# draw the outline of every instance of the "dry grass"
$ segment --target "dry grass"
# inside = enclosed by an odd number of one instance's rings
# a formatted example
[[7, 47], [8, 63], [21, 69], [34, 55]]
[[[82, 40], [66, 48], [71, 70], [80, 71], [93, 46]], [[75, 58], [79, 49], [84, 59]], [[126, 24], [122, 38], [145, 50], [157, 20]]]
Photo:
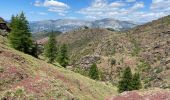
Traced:
[[32, 57], [32, 56], [27, 55], [20, 52], [12, 49], [8, 47], [4, 41], [6, 41], [6, 39], [2, 37], [0, 37], [0, 98], [3, 99], [3, 98], [10, 99], [38, 99], [42, 100], [47, 99], [62, 99], [66, 100], [70, 99], [91, 100], [102, 100], [107, 96], [113, 94], [117, 94], [116, 89], [116, 88], [110, 85], [92, 80], [77, 73], [49, 64], [45, 62]]

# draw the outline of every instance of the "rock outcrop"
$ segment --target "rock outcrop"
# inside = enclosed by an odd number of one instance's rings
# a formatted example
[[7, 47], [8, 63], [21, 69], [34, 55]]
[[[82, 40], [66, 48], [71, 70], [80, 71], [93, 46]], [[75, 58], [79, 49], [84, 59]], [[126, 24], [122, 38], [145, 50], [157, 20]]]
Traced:
[[6, 22], [1, 18], [0, 19], [0, 35], [5, 36], [9, 35], [8, 34], [11, 30], [8, 26]]

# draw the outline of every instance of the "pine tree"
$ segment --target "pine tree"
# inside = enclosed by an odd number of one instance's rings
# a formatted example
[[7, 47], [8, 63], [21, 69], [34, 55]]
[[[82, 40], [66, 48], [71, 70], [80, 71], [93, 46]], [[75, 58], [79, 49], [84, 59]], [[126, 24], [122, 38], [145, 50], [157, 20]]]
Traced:
[[62, 67], [63, 66], [65, 69], [66, 67], [67, 66], [69, 61], [68, 54], [66, 53], [68, 53], [67, 49], [67, 45], [65, 44], [63, 44], [60, 49], [58, 59], [58, 61]]
[[35, 57], [38, 58], [38, 54], [39, 50], [38, 51], [38, 46], [37, 42], [35, 42], [32, 47], [30, 54]]
[[48, 58], [48, 62], [51, 63], [52, 63], [56, 60], [57, 56], [57, 46], [55, 45], [57, 45], [56, 41], [55, 37], [56, 38], [54, 33], [52, 31], [49, 36], [49, 38], [48, 42], [45, 46], [45, 53], [44, 53], [47, 58]]
[[89, 77], [95, 80], [98, 80], [99, 78], [99, 72], [96, 64], [94, 63], [90, 68], [89, 73]]
[[9, 35], [9, 39], [11, 46], [17, 50], [21, 51], [28, 54], [31, 52], [32, 44], [33, 44], [32, 40], [32, 36], [29, 30], [28, 23], [28, 21], [27, 21], [25, 16], [23, 12], [22, 13], [16, 16], [12, 16], [11, 21], [10, 28], [11, 26], [11, 31]]
[[131, 91], [132, 89], [132, 73], [130, 67], [127, 67], [123, 72], [123, 74], [121, 80], [119, 81], [118, 88], [120, 90], [118, 90], [120, 93], [124, 91]]
[[132, 81], [132, 86], [133, 90], [138, 90], [142, 87], [140, 78], [140, 74], [139, 73], [135, 73], [133, 76]]

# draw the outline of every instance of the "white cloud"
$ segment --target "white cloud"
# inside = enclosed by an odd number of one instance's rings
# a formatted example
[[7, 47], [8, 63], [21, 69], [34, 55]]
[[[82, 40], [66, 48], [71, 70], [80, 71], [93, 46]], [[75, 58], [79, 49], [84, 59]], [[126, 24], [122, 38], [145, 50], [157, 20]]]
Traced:
[[136, 0], [126, 0], [126, 2], [136, 2]]
[[144, 3], [142, 2], [136, 2], [132, 4], [133, 5], [129, 7], [129, 2], [128, 4], [125, 0], [125, 2], [118, 0], [120, 1], [116, 1], [109, 3], [105, 0], [94, 0], [94, 1], [89, 7], [81, 9], [79, 12], [80, 14], [84, 14], [86, 17], [87, 18], [97, 19], [102, 18], [106, 18], [106, 17], [118, 19], [125, 20], [130, 20], [132, 18], [133, 14], [134, 13], [139, 11], [139, 9], [144, 7]]
[[67, 11], [70, 7], [66, 4], [62, 2], [60, 2], [56, 0], [46, 0], [43, 2], [39, 1], [41, 0], [36, 0], [34, 4], [34, 6], [40, 7], [44, 7], [48, 8], [48, 11], [53, 12], [59, 13], [57, 14], [63, 16], [67, 13]]
[[79, 12], [80, 13], [86, 15], [86, 18], [90, 18], [94, 19], [96, 18], [109, 17], [119, 13], [116, 12], [119, 11], [121, 7], [127, 6], [126, 5], [126, 4], [122, 2], [118, 1], [109, 3], [105, 0], [93, 0], [95, 1], [91, 4], [92, 5], [86, 8], [81, 9]]
[[157, 19], [158, 18], [165, 16], [170, 14], [170, 0], [152, 0], [152, 3], [150, 9], [146, 10], [144, 10], [142, 9], [146, 7], [145, 6], [144, 2], [139, 1], [135, 0], [124, 0], [126, 1], [121, 0], [117, 0], [113, 2], [109, 3], [108, 4], [107, 0], [93, 0], [92, 4], [88, 7], [82, 9], [77, 12], [86, 16], [86, 18], [91, 19], [111, 18], [113, 18], [121, 20], [135, 21], [140, 22], [145, 22]]
[[152, 10], [159, 10], [157, 11], [161, 10], [163, 10], [161, 11], [168, 9], [166, 8], [170, 8], [170, 0], [152, 0], [151, 9]]
[[125, 3], [119, 2], [113, 2], [109, 5], [112, 7], [121, 7], [125, 6]]
[[152, 15], [155, 16], [157, 18], [164, 17], [162, 16], [170, 15], [170, 0], [152, 0], [152, 3], [150, 7], [150, 12], [154, 13], [156, 15]]
[[[112, 0], [92, 0], [92, 3], [88, 7], [80, 9], [77, 12], [80, 14], [85, 15], [85, 18], [89, 19], [93, 19], [109, 18], [113, 18], [121, 20], [135, 21], [139, 21], [145, 22], [153, 20], [167, 15], [170, 15], [170, 0], [152, 0], [152, 2], [150, 8], [146, 8], [148, 10], [143, 10], [143, 8], [145, 8], [145, 3], [137, 0], [115, 0], [112, 2], [107, 2]], [[41, 7], [45, 7], [51, 12], [56, 12], [61, 16], [67, 16], [65, 15], [70, 12], [67, 11], [70, 9], [69, 5], [66, 4], [58, 0], [44, 0], [44, 2], [43, 2], [40, 0], [36, 0], [34, 4], [34, 6]], [[75, 13], [73, 12], [72, 12], [70, 13]]]
[[42, 6], [42, 2], [41, 4], [40, 0], [36, 0], [34, 4], [34, 6], [38, 6], [36, 7]]
[[64, 13], [58, 13], [58, 15], [63, 16], [67, 15]]
[[58, 1], [52, 0], [45, 0], [44, 5], [46, 7], [56, 7], [60, 8], [58, 7], [64, 8], [68, 8], [70, 7], [66, 4]]
[[144, 8], [144, 3], [142, 2], [136, 2], [132, 7], [131, 9], [136, 10], [142, 8]]

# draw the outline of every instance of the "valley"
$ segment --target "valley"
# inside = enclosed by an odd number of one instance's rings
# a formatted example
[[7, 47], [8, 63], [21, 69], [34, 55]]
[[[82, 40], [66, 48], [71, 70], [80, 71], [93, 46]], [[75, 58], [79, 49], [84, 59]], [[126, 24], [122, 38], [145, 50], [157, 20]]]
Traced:
[[[169, 88], [170, 85], [169, 80], [169, 62], [168, 64], [169, 58], [169, 52], [170, 46], [169, 42], [170, 37], [169, 33], [170, 27], [170, 16], [165, 17], [146, 24], [144, 25], [138, 26], [128, 31], [122, 32], [115, 32], [105, 29], [98, 29], [100, 28], [92, 29], [85, 29], [68, 32], [64, 34], [59, 35], [56, 39], [59, 44], [67, 44], [69, 49], [69, 53], [70, 63], [71, 70], [83, 69], [87, 70], [93, 63], [97, 63], [99, 68], [103, 73], [105, 77], [101, 80], [110, 81], [114, 84], [117, 84], [120, 76], [119, 76], [122, 69], [127, 66], [131, 67], [132, 70], [135, 71], [139, 70], [142, 76], [143, 84], [144, 88], [154, 87], [165, 88]], [[110, 63], [113, 59], [117, 62], [113, 67]], [[37, 41], [44, 43], [46, 39], [41, 39]], [[112, 74], [110, 78], [110, 73]]]
[[0, 17], [0, 100], [170, 100], [170, 12], [170, 4], [169, 0], [153, 0], [149, 1], [141, 0], [84, 0], [80, 1], [40, 0], [27, 0], [29, 1], [4, 0], [1, 5], [8, 4], [8, 6], [0, 6], [0, 13], [2, 14]]

